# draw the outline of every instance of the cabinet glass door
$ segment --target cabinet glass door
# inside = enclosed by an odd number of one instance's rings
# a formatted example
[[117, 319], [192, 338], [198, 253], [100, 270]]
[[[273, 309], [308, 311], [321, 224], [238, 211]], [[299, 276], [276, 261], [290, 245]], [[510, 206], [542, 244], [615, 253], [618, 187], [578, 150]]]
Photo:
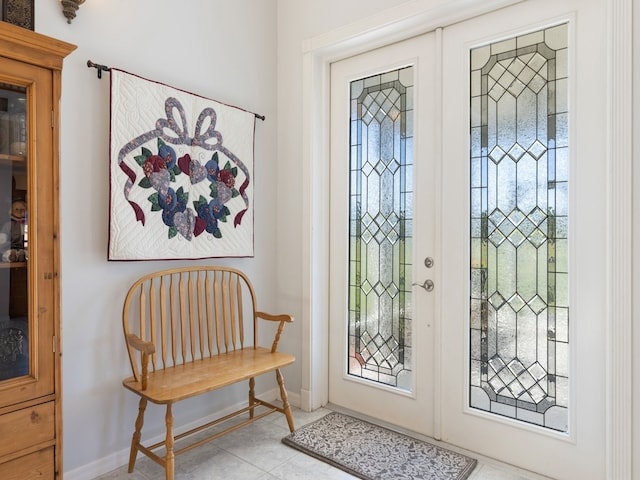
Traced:
[[28, 210], [27, 127], [26, 88], [0, 82], [0, 381], [21, 377], [29, 374], [30, 329], [28, 318]]

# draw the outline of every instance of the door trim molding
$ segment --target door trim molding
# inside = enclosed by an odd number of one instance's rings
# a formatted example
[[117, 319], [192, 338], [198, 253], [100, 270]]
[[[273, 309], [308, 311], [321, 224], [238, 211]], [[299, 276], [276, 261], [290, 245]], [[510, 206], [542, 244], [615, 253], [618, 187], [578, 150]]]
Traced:
[[633, 466], [633, 446], [632, 442], [633, 426], [633, 368], [633, 333], [632, 329], [633, 309], [632, 267], [633, 251], [632, 243], [633, 213], [632, 166], [633, 160], [633, 118], [632, 105], [633, 35], [633, 0], [608, 0], [609, 11], [608, 80], [607, 158], [608, 168], [607, 223], [608, 241], [606, 257], [608, 267], [607, 276], [607, 366], [606, 447], [606, 470], [608, 479], [631, 479]]
[[[328, 401], [329, 214], [327, 207], [329, 199], [329, 175], [327, 158], [329, 153], [329, 124], [330, 66], [332, 62], [417, 35], [526, 0], [454, 0], [434, 6], [427, 0], [405, 2], [394, 8], [307, 40], [303, 43], [302, 180], [303, 201], [302, 240], [302, 373], [301, 408], [311, 410], [324, 406]], [[608, 201], [607, 209], [608, 247], [605, 257], [608, 263], [606, 371], [607, 375], [606, 436], [607, 479], [631, 478], [632, 460], [632, 367], [632, 284], [631, 280], [632, 238], [632, 108], [632, 0], [608, 0], [608, 60], [609, 69], [607, 151], [609, 174], [607, 179]]]

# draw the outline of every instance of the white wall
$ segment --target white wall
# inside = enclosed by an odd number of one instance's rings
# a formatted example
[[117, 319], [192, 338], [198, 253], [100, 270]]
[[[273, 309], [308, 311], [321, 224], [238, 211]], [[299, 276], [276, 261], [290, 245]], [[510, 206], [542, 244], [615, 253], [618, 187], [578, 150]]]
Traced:
[[[106, 260], [108, 228], [108, 203], [109, 73], [98, 81], [95, 69], [86, 68], [87, 59], [105, 64], [266, 115], [266, 121], [257, 123], [255, 157], [255, 259], [206, 260], [200, 263], [225, 263], [240, 267], [250, 274], [255, 284], [261, 309], [275, 311], [276, 234], [275, 227], [278, 172], [276, 166], [276, 0], [182, 0], [94, 0], [84, 3], [72, 25], [67, 24], [58, 0], [36, 0], [36, 31], [78, 45], [78, 49], [65, 59], [63, 75], [61, 142], [61, 211], [64, 441], [64, 469], [69, 478], [90, 478], [100, 470], [114, 468], [121, 457], [113, 455], [128, 448], [137, 406], [136, 399], [121, 386], [121, 380], [130, 374], [121, 334], [121, 306], [128, 285], [141, 274], [163, 267], [199, 262], [110, 262]], [[208, 413], [204, 401], [194, 401], [176, 409], [176, 426]], [[158, 407], [144, 424], [148, 433], [158, 433], [164, 415]]]

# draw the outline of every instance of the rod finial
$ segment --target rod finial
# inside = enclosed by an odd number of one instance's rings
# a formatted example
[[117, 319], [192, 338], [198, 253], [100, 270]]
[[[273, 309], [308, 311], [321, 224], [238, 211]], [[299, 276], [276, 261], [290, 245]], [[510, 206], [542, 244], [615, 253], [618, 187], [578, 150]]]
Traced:
[[107, 72], [111, 70], [108, 66], [97, 64], [93, 62], [89, 59], [87, 62], [87, 67], [92, 68], [96, 68], [97, 70], [97, 76], [100, 80], [102, 77], [102, 72], [105, 71]]

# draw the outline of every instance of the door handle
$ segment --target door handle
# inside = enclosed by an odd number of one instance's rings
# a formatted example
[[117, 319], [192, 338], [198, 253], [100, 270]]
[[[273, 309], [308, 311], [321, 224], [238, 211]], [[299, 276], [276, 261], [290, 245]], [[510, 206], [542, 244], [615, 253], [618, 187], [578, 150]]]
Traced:
[[431, 279], [426, 279], [423, 284], [418, 283], [414, 283], [411, 285], [415, 286], [419, 286], [425, 290], [425, 291], [429, 292], [433, 291], [434, 287], [434, 283]]

